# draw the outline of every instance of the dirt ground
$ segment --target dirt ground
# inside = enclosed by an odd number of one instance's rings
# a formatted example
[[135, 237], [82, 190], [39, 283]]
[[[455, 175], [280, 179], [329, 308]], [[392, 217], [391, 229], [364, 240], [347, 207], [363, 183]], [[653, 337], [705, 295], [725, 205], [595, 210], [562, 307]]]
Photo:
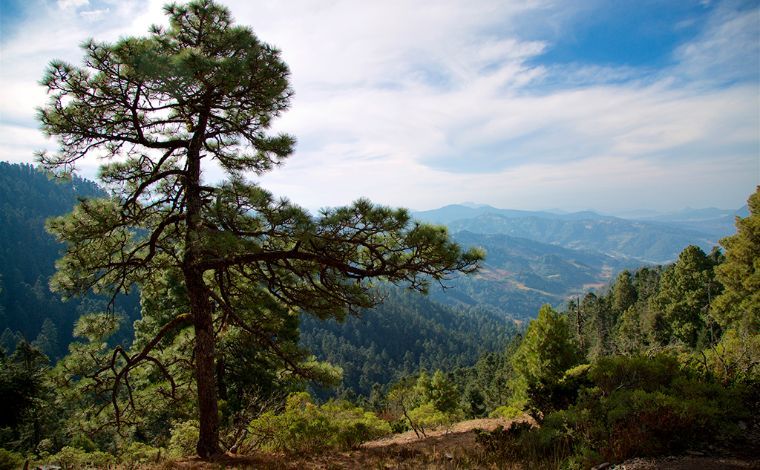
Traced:
[[[312, 470], [343, 469], [397, 469], [401, 470], [434, 469], [528, 469], [517, 463], [502, 462], [498, 466], [482, 464], [486, 460], [476, 441], [476, 430], [494, 430], [499, 426], [508, 427], [511, 421], [502, 419], [477, 419], [457, 423], [449, 428], [426, 432], [427, 437], [419, 438], [412, 431], [365, 443], [359, 449], [343, 452], [332, 452], [319, 455], [301, 455], [265, 454], [250, 456], [227, 455], [212, 462], [205, 462], [195, 459], [189, 459], [167, 463], [161, 469], [200, 469], [205, 470], [226, 468], [237, 469], [287, 469]], [[741, 459], [735, 458], [689, 455], [677, 457], [667, 457], [655, 459], [633, 459], [609, 468], [619, 470], [650, 470], [654, 469], [679, 470], [760, 469], [760, 458], [745, 457]]]
[[[471, 460], [472, 449], [476, 448], [474, 429], [493, 430], [500, 426], [508, 427], [510, 420], [498, 419], [477, 419], [457, 423], [449, 428], [425, 432], [427, 437], [420, 438], [412, 431], [365, 443], [358, 449], [352, 451], [338, 452], [307, 456], [275, 454], [252, 456], [226, 456], [213, 462], [203, 462], [196, 459], [189, 459], [173, 462], [165, 468], [188, 469], [244, 468], [269, 469], [302, 469], [306, 470], [329, 469], [385, 469], [460, 468], [464, 458]], [[465, 468], [478, 468], [467, 464]]]

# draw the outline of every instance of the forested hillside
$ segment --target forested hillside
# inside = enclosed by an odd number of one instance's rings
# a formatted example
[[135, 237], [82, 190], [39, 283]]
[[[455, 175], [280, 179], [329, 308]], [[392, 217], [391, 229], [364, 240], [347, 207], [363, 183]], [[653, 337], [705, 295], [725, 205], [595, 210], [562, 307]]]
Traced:
[[[307, 315], [302, 317], [301, 343], [319, 357], [344, 369], [343, 388], [368, 395], [374, 383], [385, 384], [421, 367], [442, 368], [472, 364], [480, 354], [497, 349], [514, 331], [514, 324], [504, 309], [475, 305], [447, 306], [418, 294], [389, 286], [382, 290], [383, 304], [342, 322], [317, 320]], [[54, 180], [31, 165], [0, 164], [0, 187], [2, 246], [0, 272], [3, 288], [0, 294], [0, 331], [7, 330], [3, 337], [3, 347], [12, 352], [20, 335], [39, 346], [52, 360], [61, 357], [67, 352], [75, 322], [83, 313], [90, 313], [104, 307], [104, 300], [95, 298], [61, 300], [60, 295], [50, 291], [49, 282], [63, 248], [45, 229], [45, 219], [71, 211], [78, 198], [107, 196], [95, 183], [76, 177], [69, 181]], [[132, 321], [140, 317], [137, 295], [133, 294], [117, 302], [117, 309], [128, 314], [114, 340], [131, 338]], [[530, 306], [544, 301], [538, 297]], [[515, 264], [521, 264], [523, 260], [515, 259]], [[441, 292], [435, 285], [432, 292]]]
[[[444, 282], [445, 290], [434, 284], [426, 297], [389, 286], [383, 290], [384, 303], [344, 322], [317, 320], [307, 315], [302, 317], [300, 342], [320, 359], [340, 366], [344, 371], [343, 382], [336, 392], [349, 391], [368, 396], [374, 384], [384, 385], [418, 369], [446, 369], [473, 364], [480, 354], [498, 349], [515, 332], [513, 320], [524, 322], [532, 318], [544, 303], [562, 307], [568, 298], [583, 297], [586, 292], [607, 285], [621, 269], [634, 268], [638, 263], [589, 250], [579, 250], [502, 234], [488, 234], [460, 231], [453, 236], [463, 247], [483, 247], [488, 254], [482, 269], [474, 276], [458, 276]], [[7, 330], [3, 338], [5, 349], [12, 350], [18, 338], [16, 332], [38, 345], [53, 359], [63, 356], [72, 337], [73, 324], [81, 314], [101, 308], [95, 299], [61, 301], [47, 286], [62, 248], [44, 228], [45, 218], [70, 211], [78, 198], [106, 195], [95, 183], [76, 177], [68, 182], [51, 179], [30, 165], [14, 165], [2, 163], [0, 175], [4, 183], [1, 189], [3, 250], [1, 303], [3, 314], [0, 331]], [[128, 314], [116, 338], [129, 338], [133, 319], [139, 318], [137, 299], [135, 295], [120, 300], [117, 307]]]
[[[84, 313], [105, 308], [105, 300], [93, 298], [62, 301], [60, 295], [50, 292], [49, 279], [55, 271], [55, 262], [61, 255], [64, 245], [57, 243], [45, 229], [45, 219], [69, 212], [80, 198], [106, 197], [106, 193], [94, 183], [75, 176], [69, 181], [55, 180], [31, 165], [0, 162], [0, 330], [4, 347], [12, 349], [19, 334], [40, 346], [44, 352], [52, 358], [58, 358], [65, 354], [71, 341], [74, 322]], [[119, 299], [117, 310], [126, 315], [125, 330], [118, 338], [130, 338], [131, 321], [139, 317], [139, 308], [136, 295]]]
[[517, 331], [515, 324], [497, 309], [484, 305], [461, 306], [453, 307], [436, 302], [427, 297], [391, 287], [381, 289], [384, 302], [376, 308], [362, 312], [359, 316], [349, 318], [344, 322], [323, 322], [307, 315], [302, 316], [301, 343], [320, 359], [343, 368], [343, 380], [338, 392], [349, 389], [352, 393], [369, 396], [373, 385], [382, 386], [423, 369], [431, 370], [470, 366], [484, 353], [499, 350]]
[[433, 291], [432, 298], [445, 303], [455, 305], [486, 305], [518, 320], [533, 318], [542, 304], [562, 305], [569, 296], [580, 295], [591, 289], [603, 286], [609, 282], [616, 273], [625, 268], [640, 264], [629, 259], [621, 259], [590, 250], [577, 250], [501, 234], [487, 234], [459, 231], [452, 236], [464, 246], [478, 246], [485, 249], [487, 256], [482, 269], [473, 276], [461, 276], [450, 282], [451, 289]]
[[562, 313], [544, 305], [523, 334], [498, 353], [485, 354], [474, 367], [438, 371], [397, 382], [369, 403], [396, 410], [415, 431], [423, 432], [426, 427], [467, 417], [489, 416], [517, 417], [526, 411], [540, 426], [514, 421], [508, 428], [480, 434], [477, 439], [488, 454], [470, 454], [483, 467], [518, 461], [532, 468], [590, 468], [603, 462], [618, 463], [634, 457], [689, 453], [693, 455], [736, 455], [752, 460], [760, 453], [758, 410], [760, 387], [760, 276], [757, 263], [760, 253], [760, 186], [749, 200], [750, 215], [736, 221], [737, 233], [722, 240], [723, 249], [706, 253], [696, 245], [685, 247], [673, 264], [622, 271], [607, 288], [570, 301]]

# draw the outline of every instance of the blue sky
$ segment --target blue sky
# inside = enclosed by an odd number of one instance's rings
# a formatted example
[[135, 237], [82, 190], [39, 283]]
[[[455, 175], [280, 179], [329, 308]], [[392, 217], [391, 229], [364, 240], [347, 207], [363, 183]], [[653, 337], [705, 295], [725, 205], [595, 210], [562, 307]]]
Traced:
[[[611, 213], [643, 208], [665, 211], [687, 207], [739, 207], [760, 182], [760, 7], [757, 1], [621, 0], [548, 1], [472, 0], [468, 1], [338, 0], [327, 2], [269, 0], [232, 0], [225, 2], [238, 22], [251, 26], [262, 39], [279, 47], [291, 68], [295, 96], [291, 108], [275, 126], [298, 137], [297, 151], [286, 165], [260, 178], [262, 186], [309, 208], [340, 205], [365, 196], [380, 203], [423, 210], [468, 200], [506, 208], [579, 210], [590, 208]], [[86, 37], [110, 41], [124, 35], [145, 35], [150, 24], [163, 23], [162, 0], [5, 0], [0, 5], [0, 160], [32, 161], [33, 150], [55, 147], [37, 131], [33, 110], [45, 102], [44, 90], [36, 84], [50, 59], [59, 58], [78, 64], [82, 56], [78, 46]], [[87, 177], [96, 174], [97, 160], [83, 161], [79, 171]], [[217, 167], [205, 168], [206, 179], [215, 180], [221, 176]]]

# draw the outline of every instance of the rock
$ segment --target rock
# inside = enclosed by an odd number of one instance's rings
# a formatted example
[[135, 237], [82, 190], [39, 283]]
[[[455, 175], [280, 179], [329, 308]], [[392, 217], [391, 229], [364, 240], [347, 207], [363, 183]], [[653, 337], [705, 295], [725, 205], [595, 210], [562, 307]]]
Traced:
[[738, 421], [737, 425], [742, 431], [746, 431], [747, 429], [747, 424], [743, 421]]

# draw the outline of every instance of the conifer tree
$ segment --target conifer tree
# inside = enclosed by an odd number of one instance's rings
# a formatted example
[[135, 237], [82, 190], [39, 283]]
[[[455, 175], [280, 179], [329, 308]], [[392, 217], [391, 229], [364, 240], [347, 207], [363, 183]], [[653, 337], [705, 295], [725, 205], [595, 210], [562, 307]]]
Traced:
[[669, 341], [678, 340], [691, 347], [695, 347], [701, 331], [705, 328], [710, 307], [711, 298], [719, 292], [719, 286], [714, 280], [714, 269], [717, 258], [706, 255], [699, 247], [691, 245], [687, 247], [681, 252], [677, 261], [672, 265], [666, 268], [661, 278], [660, 290], [653, 300], [654, 306], [662, 317], [660, 331], [656, 333], [663, 344]]
[[512, 357], [511, 362], [517, 376], [513, 383], [515, 399], [519, 401], [527, 399], [531, 390], [542, 390], [555, 384], [562, 378], [565, 371], [577, 363], [579, 359], [579, 352], [576, 345], [573, 341], [571, 332], [565, 316], [559, 314], [548, 305], [543, 305], [539, 311], [537, 318], [531, 321], [522, 341]]
[[717, 279], [724, 287], [722, 294], [716, 298], [713, 307], [713, 311], [720, 324], [725, 328], [734, 325], [753, 333], [760, 332], [760, 185], [748, 199], [749, 217], [736, 219], [737, 234], [721, 239], [721, 243], [725, 248], [725, 261], [715, 269]]
[[[70, 215], [49, 221], [49, 230], [68, 245], [51, 285], [68, 295], [81, 294], [91, 289], [114, 296], [159, 277], [175, 277], [188, 308], [171, 316], [132, 352], [118, 348], [98, 374], [114, 374], [109, 383], [113, 398], [120, 394], [131, 369], [148, 362], [165, 375], [169, 372], [151, 351], [176, 329], [191, 325], [194, 335], [193, 363], [201, 430], [196, 452], [204, 457], [220, 453], [216, 369], [217, 332], [231, 324], [247, 333], [257, 345], [282, 358], [292, 370], [309, 375], [309, 371], [278, 343], [279, 328], [301, 309], [323, 318], [336, 317], [377, 303], [370, 280], [380, 278], [424, 292], [430, 280], [441, 281], [454, 271], [474, 269], [482, 255], [477, 249], [463, 253], [442, 228], [413, 222], [406, 211], [379, 207], [361, 199], [349, 207], [325, 210], [317, 217], [245, 180], [246, 176], [265, 173], [281, 163], [294, 151], [294, 137], [267, 134], [274, 118], [287, 109], [292, 92], [288, 79], [288, 69], [275, 48], [259, 40], [248, 28], [234, 25], [228, 9], [209, 0], [195, 0], [186, 5], [168, 4], [169, 28], [153, 27], [148, 37], [129, 37], [112, 44], [87, 41], [82, 67], [54, 60], [41, 83], [48, 88], [50, 103], [38, 112], [44, 132], [59, 139], [60, 147], [55, 154], [40, 153], [40, 163], [54, 172], [69, 173], [84, 156], [94, 155], [104, 161], [99, 177], [112, 193], [111, 199], [82, 201]], [[202, 179], [204, 167], [214, 161], [229, 177], [223, 184], [211, 185]]]

